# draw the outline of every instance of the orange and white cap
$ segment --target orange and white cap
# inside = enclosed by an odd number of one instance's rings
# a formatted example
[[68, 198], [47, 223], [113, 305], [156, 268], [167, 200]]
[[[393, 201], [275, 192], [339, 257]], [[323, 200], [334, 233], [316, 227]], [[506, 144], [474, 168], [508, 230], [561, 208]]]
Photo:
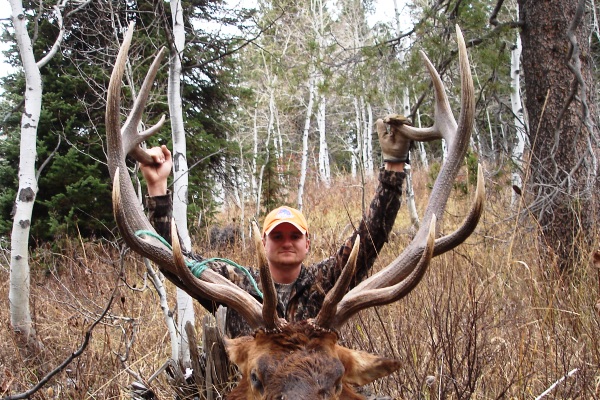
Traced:
[[308, 228], [306, 220], [302, 213], [298, 210], [287, 206], [282, 206], [271, 211], [266, 217], [263, 224], [263, 236], [269, 235], [271, 231], [281, 223], [289, 223], [296, 227], [302, 234], [308, 233]]

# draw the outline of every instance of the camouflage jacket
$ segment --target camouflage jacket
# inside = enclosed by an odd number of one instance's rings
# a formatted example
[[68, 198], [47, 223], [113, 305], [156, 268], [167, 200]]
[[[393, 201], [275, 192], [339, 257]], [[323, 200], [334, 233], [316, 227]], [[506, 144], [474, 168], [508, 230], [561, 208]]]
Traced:
[[[322, 261], [309, 266], [302, 265], [301, 271], [296, 281], [289, 285], [276, 285], [279, 299], [278, 310], [279, 316], [289, 321], [298, 321], [316, 317], [321, 307], [326, 294], [333, 286], [340, 275], [349, 255], [356, 235], [360, 234], [361, 241], [354, 280], [349, 287], [353, 287], [365, 278], [373, 265], [380, 250], [387, 241], [394, 224], [401, 202], [402, 188], [405, 176], [404, 172], [394, 172], [381, 169], [379, 176], [379, 183], [374, 197], [366, 214], [353, 234], [343, 242], [336, 254]], [[161, 236], [170, 241], [170, 223], [172, 208], [172, 200], [170, 194], [146, 198], [150, 221]], [[217, 261], [208, 264], [210, 268], [227, 278], [261, 301], [259, 296], [247, 276], [229, 264]], [[226, 333], [230, 337], [252, 334], [252, 329], [235, 310], [228, 309], [227, 314]], [[214, 313], [219, 306], [211, 302], [199, 300], [201, 304], [209, 311]], [[249, 268], [250, 272], [260, 287], [260, 280], [257, 269]], [[186, 256], [199, 261], [203, 260], [202, 256], [190, 253]]]

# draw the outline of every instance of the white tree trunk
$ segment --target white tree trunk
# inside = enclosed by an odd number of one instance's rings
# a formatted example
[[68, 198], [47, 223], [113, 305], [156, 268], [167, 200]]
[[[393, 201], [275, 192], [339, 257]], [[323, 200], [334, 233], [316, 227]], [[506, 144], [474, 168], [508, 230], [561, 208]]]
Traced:
[[251, 177], [251, 188], [254, 199], [256, 203], [257, 214], [258, 216], [258, 210], [260, 210], [260, 185], [258, 181], [258, 147], [259, 143], [258, 132], [258, 100], [255, 105], [253, 117], [253, 149], [252, 154]]
[[298, 191], [297, 206], [299, 210], [302, 210], [303, 202], [303, 195], [307, 172], [308, 154], [308, 140], [310, 129], [310, 125], [312, 117], [312, 113], [314, 104], [315, 88], [315, 77], [314, 68], [311, 68], [311, 71], [309, 75], [308, 86], [308, 92], [309, 96], [303, 132], [302, 139], [302, 147], [301, 164], [300, 177]]
[[366, 114], [365, 123], [365, 127], [364, 131], [366, 152], [366, 176], [373, 176], [374, 172], [374, 168], [373, 145], [373, 129], [372, 129], [374, 125], [372, 108], [370, 102], [366, 102], [365, 107]]
[[355, 143], [358, 143], [358, 138], [356, 132], [352, 130], [345, 136], [346, 148], [348, 153], [350, 157], [350, 171], [352, 178], [356, 178], [358, 170], [358, 149]]
[[[524, 118], [523, 107], [520, 94], [520, 69], [521, 41], [518, 35], [516, 44], [511, 53], [511, 107], [513, 111], [517, 140], [512, 152], [512, 158], [513, 162], [516, 167], [512, 174], [512, 185], [521, 188], [522, 184], [522, 179], [521, 175], [524, 149], [526, 145], [527, 141], [526, 131], [527, 129]], [[514, 206], [518, 203], [518, 196], [513, 189], [511, 204]]]
[[443, 139], [441, 140], [442, 150], [442, 163], [445, 163], [448, 155], [448, 147], [446, 142], [445, 139]]
[[370, 127], [367, 127], [366, 105], [365, 104], [364, 97], [361, 95], [358, 102], [359, 108], [360, 126], [359, 128], [361, 133], [360, 136], [362, 140], [361, 146], [362, 150], [363, 169], [365, 176], [372, 177], [372, 162], [371, 139], [371, 131]]
[[[417, 143], [417, 147], [419, 156], [419, 158], [423, 167], [426, 171], [429, 169], [427, 155], [425, 147], [423, 142], [418, 141]], [[415, 126], [422, 129], [422, 126], [420, 116], [420, 112], [418, 109], [415, 116], [416, 122]]]
[[243, 147], [239, 141], [240, 159], [240, 164], [237, 172], [233, 165], [230, 166], [230, 174], [235, 177], [235, 181], [233, 187], [235, 203], [240, 210], [241, 238], [242, 247], [245, 251], [246, 235], [246, 231], [244, 228], [244, 223], [246, 220], [245, 211], [245, 207], [247, 195], [246, 193], [247, 183], [244, 172], [244, 166], [245, 160]]
[[[260, 168], [260, 171], [258, 175], [258, 179], [257, 198], [256, 205], [257, 215], [260, 209], [262, 193], [262, 186], [264, 174], [265, 169], [269, 162], [270, 157], [270, 153], [269, 144], [271, 140], [271, 129], [267, 129], [267, 136], [264, 145], [265, 151], [264, 149], [265, 156], [264, 161]], [[256, 133], [258, 139], [258, 130], [256, 127]]]
[[[415, 202], [414, 190], [412, 185], [412, 181], [411, 168], [410, 164], [405, 164], [404, 170], [406, 174], [405, 186], [407, 206], [412, 225], [418, 230], [419, 224], [419, 218]], [[403, 101], [403, 105], [404, 115], [410, 115], [410, 107], [408, 87], [404, 91]]]
[[159, 297], [160, 306], [164, 316], [171, 343], [171, 357], [173, 360], [177, 360], [179, 356], [178, 337], [177, 330], [173, 316], [168, 304], [167, 293], [160, 276], [156, 272], [152, 266], [151, 261], [144, 257], [144, 262], [146, 267], [147, 273]]
[[20, 332], [28, 341], [34, 334], [29, 304], [30, 280], [30, 273], [28, 261], [28, 243], [33, 206], [38, 190], [37, 180], [35, 175], [36, 145], [37, 128], [41, 111], [42, 89], [41, 75], [34, 58], [32, 44], [27, 32], [26, 19], [17, 17], [24, 14], [20, 1], [11, 0], [12, 18], [16, 39], [25, 73], [26, 83], [25, 94], [25, 107], [21, 119], [20, 155], [19, 160], [19, 186], [15, 203], [15, 211], [11, 236], [11, 255], [9, 301], [12, 330]]
[[415, 201], [414, 191], [412, 183], [412, 179], [411, 168], [410, 164], [405, 164], [404, 170], [406, 174], [406, 181], [405, 179], [406, 188], [405, 190], [407, 198], [407, 205], [408, 211], [411, 221], [412, 226], [417, 230], [418, 230], [420, 224], [420, 220], [418, 214]]
[[363, 139], [362, 131], [361, 114], [361, 107], [359, 103], [359, 98], [355, 96], [353, 99], [353, 102], [355, 110], [355, 126], [356, 134], [357, 148], [356, 153], [359, 159], [359, 167], [364, 170], [364, 164]]
[[[185, 35], [183, 19], [183, 11], [180, 0], [174, 0], [170, 2], [173, 19], [173, 42], [170, 59], [168, 94], [168, 99], [173, 142], [173, 167], [174, 173], [173, 196], [173, 214], [182, 243], [187, 251], [191, 251], [191, 241], [187, 226], [188, 180], [188, 170], [185, 132], [184, 127], [181, 93], [181, 58], [185, 44]], [[177, 325], [179, 333], [179, 359], [185, 364], [190, 363], [190, 355], [187, 337], [184, 327], [189, 320], [194, 325], [193, 299], [185, 292], [177, 287]]]
[[[269, 79], [269, 85], [268, 89], [269, 93], [269, 115], [268, 126], [269, 136], [273, 136], [273, 143], [275, 152], [275, 156], [279, 166], [279, 161], [283, 160], [284, 154], [283, 143], [283, 139], [281, 134], [275, 95], [277, 89], [278, 79], [276, 75]], [[268, 70], [268, 67], [265, 60], [264, 64], [265, 74], [271, 75]]]
[[369, 103], [365, 104], [364, 98], [361, 96], [353, 98], [353, 101], [355, 109], [355, 122], [357, 135], [358, 153], [360, 156], [360, 166], [366, 176], [373, 176], [374, 165], [372, 143], [372, 110]]
[[[358, 130], [358, 123], [357, 125], [357, 129], [352, 135], [348, 137], [348, 148], [350, 153], [351, 161], [350, 159], [351, 165], [351, 177], [356, 178], [358, 174], [358, 169], [362, 164], [360, 161], [360, 136]], [[358, 113], [356, 117], [358, 120]], [[354, 100], [356, 101], [356, 97]]]
[[[494, 137], [494, 131], [489, 111], [490, 110], [486, 109], [486, 119], [488, 124], [488, 128], [490, 140], [490, 154], [488, 154], [488, 158], [490, 162], [495, 163], [496, 155], [496, 147]], [[476, 148], [480, 149], [481, 153], [483, 150], [481, 147], [481, 141], [475, 144]], [[471, 144], [473, 148], [473, 138], [471, 138]], [[479, 135], [475, 135], [475, 137], [479, 138]]]
[[27, 30], [27, 21], [21, 0], [10, 0], [12, 21], [15, 32], [15, 36], [25, 76], [24, 110], [21, 117], [20, 156], [19, 154], [19, 184], [14, 206], [15, 211], [11, 235], [11, 249], [9, 297], [9, 305], [11, 324], [14, 331], [21, 333], [24, 339], [29, 342], [36, 335], [33, 327], [29, 303], [30, 287], [30, 271], [28, 261], [28, 244], [32, 213], [38, 187], [35, 164], [37, 153], [36, 143], [37, 131], [41, 110], [43, 89], [40, 68], [48, 62], [56, 53], [62, 41], [64, 30], [61, 11], [64, 1], [54, 7], [56, 20], [59, 26], [59, 33], [52, 47], [43, 59], [36, 63], [32, 43]]
[[279, 181], [282, 185], [285, 181], [283, 170], [280, 168], [283, 161], [283, 141], [279, 127], [278, 116], [275, 100], [275, 89], [277, 82], [277, 77], [275, 76], [272, 80], [269, 86], [269, 111], [267, 133], [268, 140], [267, 141], [267, 147], [266, 151], [270, 151], [268, 146], [271, 137], [273, 140], [273, 145], [276, 161], [276, 167]]
[[[317, 128], [319, 132], [319, 153], [318, 157], [319, 167], [319, 177], [326, 187], [330, 187], [331, 181], [329, 158], [329, 154], [326, 133], [326, 106], [327, 98], [326, 93], [319, 93], [317, 109]], [[326, 44], [325, 34], [326, 30], [326, 16], [327, 14], [325, 1], [321, 0], [311, 0], [311, 9], [313, 28], [317, 42], [317, 62], [320, 62], [324, 56]], [[321, 73], [317, 81], [317, 85], [322, 91], [325, 85], [323, 85], [325, 78]]]
[[328, 148], [326, 134], [326, 98], [324, 95], [320, 95], [319, 99], [319, 103], [317, 111], [317, 123], [319, 134], [319, 175], [321, 180], [328, 189], [331, 183], [331, 179]]

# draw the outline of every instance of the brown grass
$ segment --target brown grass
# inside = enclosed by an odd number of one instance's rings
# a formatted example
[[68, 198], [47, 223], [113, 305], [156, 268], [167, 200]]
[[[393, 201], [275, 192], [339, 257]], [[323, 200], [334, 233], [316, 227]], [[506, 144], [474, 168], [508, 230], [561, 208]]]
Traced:
[[[420, 286], [406, 298], [393, 305], [363, 312], [344, 328], [342, 339], [347, 346], [404, 360], [401, 370], [389, 378], [376, 382], [371, 389], [401, 399], [492, 399], [499, 398], [534, 399], [571, 370], [578, 370], [556, 386], [545, 399], [600, 399], [600, 349], [598, 336], [600, 319], [594, 307], [598, 298], [598, 271], [593, 268], [589, 259], [582, 260], [570, 276], [562, 277], [542, 261], [535, 225], [525, 218], [516, 220], [510, 210], [510, 190], [489, 180], [486, 210], [476, 233], [458, 249], [435, 259]], [[144, 278], [145, 268], [138, 257], [127, 254], [122, 274], [117, 243], [106, 242], [84, 243], [72, 240], [39, 247], [31, 257], [32, 276], [31, 301], [38, 339], [44, 346], [40, 349], [30, 349], [18, 345], [11, 329], [7, 299], [0, 313], [2, 343], [0, 347], [0, 396], [19, 393], [29, 388], [78, 348], [85, 332], [105, 307], [115, 287], [117, 295], [108, 315], [94, 331], [90, 344], [83, 354], [33, 397], [37, 399], [112, 399], [129, 398], [128, 389], [136, 374], [146, 380], [169, 358], [169, 339], [155, 292]], [[331, 255], [347, 232], [347, 224], [357, 224], [361, 216], [362, 184], [339, 176], [330, 190], [311, 183], [306, 191], [305, 212], [311, 228], [312, 244], [309, 263]], [[385, 247], [374, 268], [381, 268], [394, 259], [410, 239], [411, 229], [404, 206], [397, 221], [390, 243]], [[457, 192], [449, 203], [444, 222], [447, 231], [458, 223], [468, 208], [470, 197]], [[225, 256], [245, 265], [253, 265], [253, 252], [237, 246], [224, 251], [211, 251], [212, 255]], [[417, 173], [414, 182], [419, 211], [425, 207], [428, 179], [425, 173]], [[8, 254], [5, 249], [0, 266], [0, 297], [8, 299]], [[159, 398], [174, 398], [163, 372], [151, 386]], [[365, 189], [366, 202], [370, 200], [375, 183], [369, 180]], [[222, 214], [231, 219], [232, 212], [229, 208]]]

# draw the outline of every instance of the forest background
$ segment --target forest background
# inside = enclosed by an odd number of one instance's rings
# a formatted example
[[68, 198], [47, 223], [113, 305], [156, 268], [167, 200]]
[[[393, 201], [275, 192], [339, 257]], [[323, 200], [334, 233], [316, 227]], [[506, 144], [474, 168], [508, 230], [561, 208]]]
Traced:
[[[463, 214], [478, 163], [483, 164], [489, 193], [485, 220], [471, 246], [434, 264], [427, 285], [406, 304], [362, 317], [344, 337], [352, 346], [410, 359], [402, 371], [376, 388], [398, 397], [468, 398], [473, 395], [535, 397], [562, 377], [566, 380], [552, 393], [559, 398], [598, 398], [599, 388], [596, 297], [599, 289], [590, 251], [596, 244], [596, 229], [584, 223], [570, 235], [574, 244], [556, 258], [548, 258], [543, 218], [549, 204], [539, 202], [529, 180], [537, 131], [529, 127], [526, 106], [515, 106], [513, 94], [525, 92], [514, 78], [525, 73], [510, 60], [520, 45], [517, 1], [415, 1], [408, 5], [410, 24], [389, 8], [390, 20], [373, 24], [368, 17], [376, 4], [368, 1], [306, 2], [264, 1], [254, 10], [224, 7], [218, 2], [185, 2], [186, 48], [183, 57], [182, 99], [190, 174], [186, 190], [190, 233], [198, 251], [228, 255], [251, 266], [252, 252], [246, 249], [247, 223], [280, 203], [302, 207], [316, 233], [311, 257], [319, 259], [333, 252], [345, 228], [359, 218], [381, 162], [377, 141], [372, 132], [374, 120], [394, 111], [408, 115], [418, 127], [431, 124], [433, 94], [418, 51], [428, 54], [446, 83], [453, 110], [460, 100], [453, 25], [460, 25], [467, 40], [477, 95], [477, 115], [470, 151], [449, 212], [449, 223]], [[165, 358], [165, 333], [145, 279], [145, 269], [127, 255], [128, 270], [113, 282], [120, 246], [113, 218], [104, 144], [105, 90], [119, 44], [118, 28], [135, 19], [136, 31], [127, 80], [127, 99], [135, 96], [153, 54], [161, 46], [169, 46], [171, 14], [163, 2], [62, 2], [66, 32], [60, 51], [43, 68], [42, 113], [37, 132], [37, 174], [39, 186], [32, 215], [29, 247], [32, 261], [34, 318], [44, 350], [23, 349], [6, 324], [2, 337], [11, 338], [1, 352], [4, 367], [0, 392], [6, 394], [29, 388], [71, 351], [103, 307], [93, 296], [114, 297], [111, 284], [119, 288], [120, 307], [103, 320], [104, 337], [75, 365], [37, 395], [101, 398], [118, 398], [128, 392], [130, 377], [150, 376]], [[7, 61], [17, 68], [2, 80], [0, 148], [0, 246], [3, 253], [2, 274], [8, 278], [13, 207], [18, 193], [19, 135], [25, 83], [9, 22], [3, 19]], [[435, 142], [417, 145], [412, 153], [416, 206], [421, 211], [444, 156], [443, 143]], [[39, 59], [49, 50], [58, 32], [54, 3], [26, 2], [35, 51]], [[167, 112], [166, 67], [159, 72], [145, 120], [149, 126]], [[584, 2], [590, 56], [597, 56], [598, 27], [595, 2]], [[402, 246], [413, 230], [408, 215], [402, 214], [388, 253], [381, 255], [382, 264], [393, 258], [393, 247]], [[147, 145], [172, 144], [170, 132], [165, 129]], [[111, 366], [106, 374], [92, 377], [98, 359]], [[582, 206], [576, 211], [595, 215], [595, 209]], [[597, 69], [593, 68], [594, 84], [589, 91], [595, 95]]]

